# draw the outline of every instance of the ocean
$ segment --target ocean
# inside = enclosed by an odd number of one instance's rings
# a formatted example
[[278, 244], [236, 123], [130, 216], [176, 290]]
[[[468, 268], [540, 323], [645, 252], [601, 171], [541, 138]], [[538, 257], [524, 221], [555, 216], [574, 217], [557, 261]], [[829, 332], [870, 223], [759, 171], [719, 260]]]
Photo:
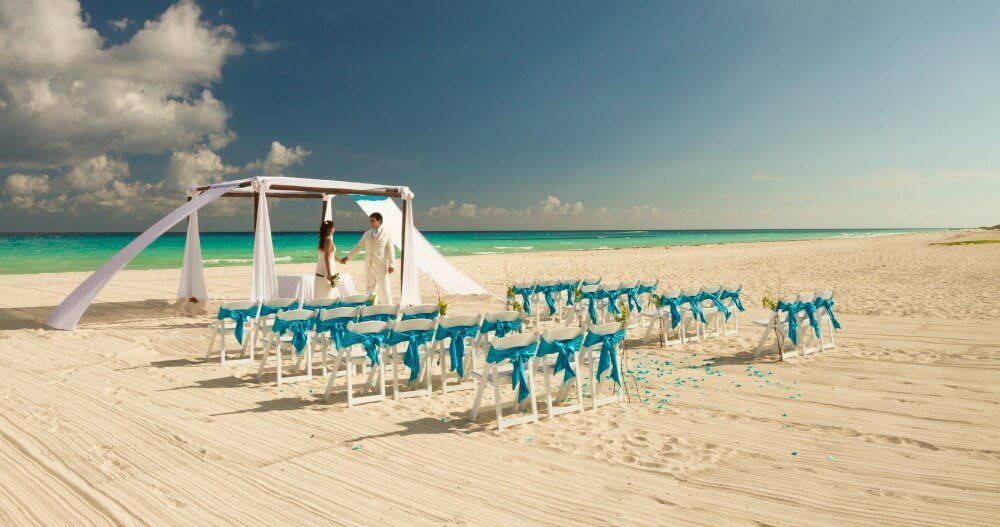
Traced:
[[[648, 230], [574, 231], [514, 231], [424, 232], [428, 240], [445, 256], [480, 255], [542, 251], [627, 248], [832, 238], [880, 236], [913, 232], [931, 232], [945, 229], [820, 229], [816, 230]], [[135, 237], [137, 233], [87, 233], [83, 234], [0, 234], [0, 274], [21, 274], [95, 270]], [[230, 233], [202, 233], [201, 238], [203, 258], [206, 266], [233, 266], [250, 265], [252, 254], [252, 234], [246, 232]], [[158, 269], [177, 268], [181, 266], [185, 237], [184, 233], [170, 233], [161, 237], [129, 264], [127, 269]], [[316, 237], [315, 233], [283, 232], [273, 234], [274, 250], [277, 263], [310, 263], [316, 261]], [[361, 234], [356, 232], [337, 232], [335, 242], [341, 254], [354, 246]]]

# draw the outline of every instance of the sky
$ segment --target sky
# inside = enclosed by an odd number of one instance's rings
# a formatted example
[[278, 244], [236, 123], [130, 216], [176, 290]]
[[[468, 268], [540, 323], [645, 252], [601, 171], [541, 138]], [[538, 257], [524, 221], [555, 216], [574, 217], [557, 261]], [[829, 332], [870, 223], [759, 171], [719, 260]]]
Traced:
[[[183, 201], [187, 185], [265, 175], [282, 175], [408, 185], [415, 194], [416, 226], [424, 230], [961, 227], [1000, 224], [1000, 2], [725, 1], [675, 2], [509, 1], [148, 1], [8, 0], [0, 3], [0, 231], [140, 231]], [[200, 213], [203, 230], [249, 230], [253, 211], [245, 200], [220, 200]], [[319, 202], [273, 199], [271, 218], [275, 230], [312, 230], [320, 218]], [[333, 201], [340, 229], [362, 229], [364, 217], [345, 196]]]

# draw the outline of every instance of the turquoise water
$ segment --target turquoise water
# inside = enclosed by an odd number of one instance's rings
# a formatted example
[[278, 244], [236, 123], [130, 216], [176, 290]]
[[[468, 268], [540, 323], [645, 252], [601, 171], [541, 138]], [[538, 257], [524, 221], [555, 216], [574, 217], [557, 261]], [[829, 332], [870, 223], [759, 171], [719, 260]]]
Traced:
[[[928, 232], [943, 229], [824, 229], [820, 230], [582, 231], [426, 232], [425, 236], [445, 256], [545, 251], [667, 246], [744, 242], [875, 236], [913, 232]], [[94, 270], [132, 240], [137, 234], [0, 234], [0, 274], [16, 274]], [[250, 265], [252, 256], [252, 235], [248, 233], [204, 233], [201, 237], [203, 257], [206, 266]], [[129, 264], [130, 269], [179, 268], [183, 259], [184, 233], [170, 233], [160, 238]], [[303, 263], [316, 261], [316, 235], [312, 233], [275, 233], [273, 237], [275, 256], [278, 263]], [[350, 249], [358, 241], [360, 233], [338, 232], [334, 238], [340, 253]]]

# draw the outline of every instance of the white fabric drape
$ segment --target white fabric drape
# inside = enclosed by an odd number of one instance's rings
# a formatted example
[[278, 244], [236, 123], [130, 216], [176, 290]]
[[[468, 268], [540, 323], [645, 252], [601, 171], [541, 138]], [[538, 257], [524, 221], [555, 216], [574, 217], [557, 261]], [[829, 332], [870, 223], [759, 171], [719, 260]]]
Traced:
[[141, 234], [96, 271], [75, 289], [52, 311], [45, 324], [56, 329], [71, 330], [75, 329], [84, 312], [104, 286], [110, 281], [112, 277], [137, 255], [160, 236], [193, 212], [217, 199], [229, 190], [232, 186], [220, 186], [208, 190], [182, 205], [154, 224]]
[[416, 263], [418, 257], [414, 251], [414, 239], [416, 232], [413, 221], [412, 193], [406, 188], [403, 198], [406, 205], [403, 220], [402, 230], [404, 235], [401, 241], [401, 249], [404, 255], [401, 272], [401, 305], [416, 305], [421, 303]]
[[326, 206], [323, 221], [333, 221], [333, 215], [332, 204], [334, 196], [332, 195], [328, 195], [324, 197], [326, 204]]
[[194, 298], [202, 302], [206, 301], [208, 297], [205, 280], [200, 241], [200, 235], [197, 210], [189, 214], [181, 277], [177, 296], [178, 300]]
[[[406, 259], [435, 281], [446, 297], [463, 296], [490, 296], [489, 292], [480, 285], [466, 276], [447, 261], [413, 225], [411, 216], [410, 229], [407, 234], [407, 244], [412, 243], [412, 251], [406, 253]], [[383, 216], [383, 226], [390, 229], [395, 244], [399, 247], [403, 225], [402, 212], [392, 199], [352, 195], [353, 200], [368, 214], [379, 211]], [[414, 288], [419, 302], [419, 291], [415, 284], [416, 277], [414, 272]], [[412, 205], [407, 208], [412, 212]]]
[[264, 301], [277, 298], [278, 290], [277, 279], [266, 195], [267, 184], [263, 181], [259, 186], [259, 196], [254, 243], [254, 249], [252, 267], [252, 278], [249, 301]]

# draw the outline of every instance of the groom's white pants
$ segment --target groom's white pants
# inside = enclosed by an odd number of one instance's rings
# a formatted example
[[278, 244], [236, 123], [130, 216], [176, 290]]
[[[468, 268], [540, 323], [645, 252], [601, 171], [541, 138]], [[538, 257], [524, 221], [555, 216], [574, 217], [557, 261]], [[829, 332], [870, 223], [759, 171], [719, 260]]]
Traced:
[[379, 304], [393, 304], [390, 282], [390, 275], [384, 270], [380, 272], [376, 270], [369, 269], [366, 274], [366, 288], [369, 295], [377, 293], [378, 297]]

